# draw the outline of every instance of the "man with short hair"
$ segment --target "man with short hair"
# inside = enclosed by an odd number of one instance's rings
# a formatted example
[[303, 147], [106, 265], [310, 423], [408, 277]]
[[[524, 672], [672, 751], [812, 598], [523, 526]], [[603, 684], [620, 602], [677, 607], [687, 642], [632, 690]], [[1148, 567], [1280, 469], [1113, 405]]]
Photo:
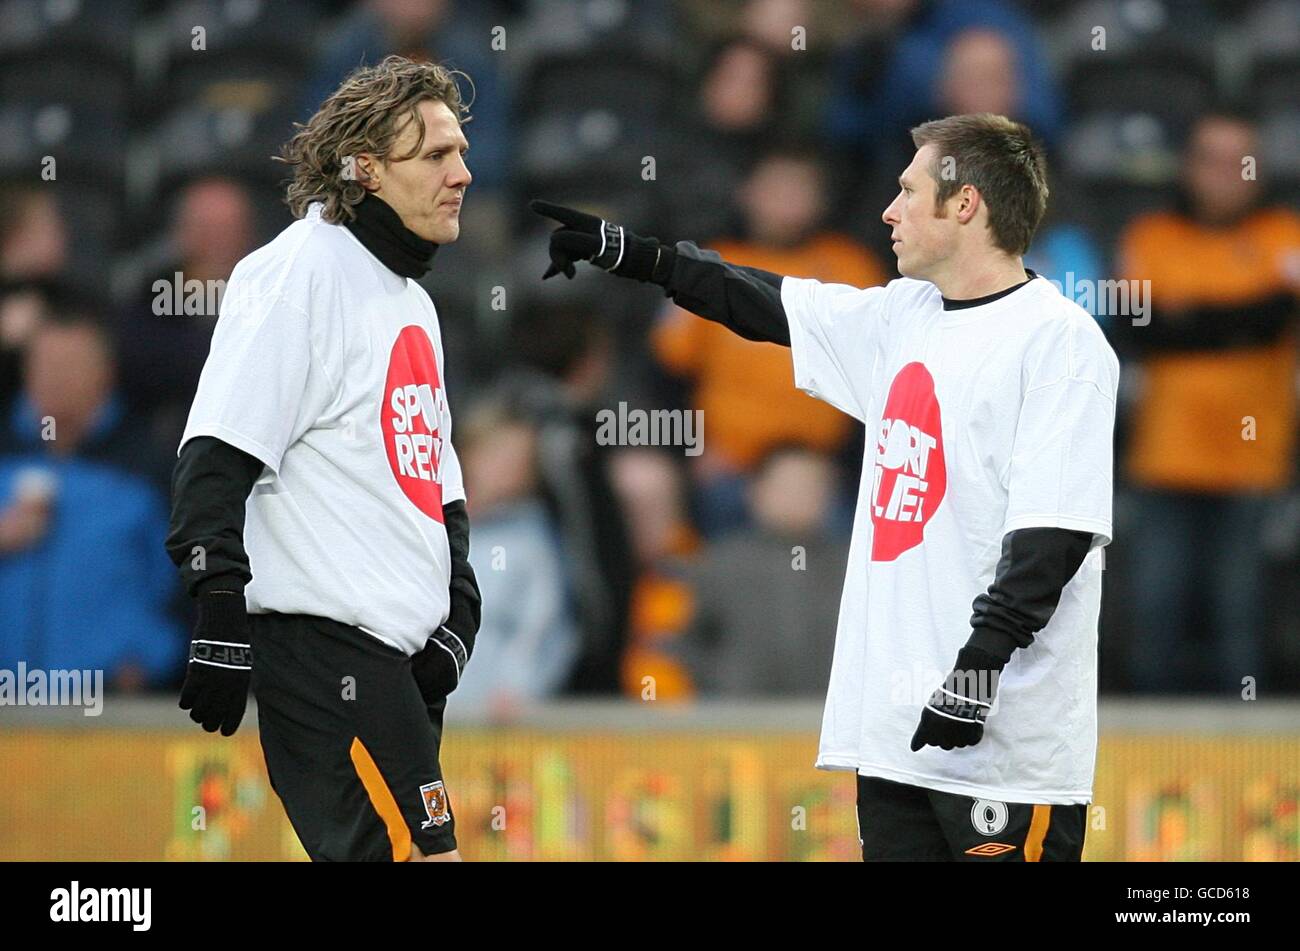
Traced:
[[858, 773], [858, 815], [865, 860], [918, 859], [981, 861], [1080, 860], [1095, 761], [1097, 640], [1103, 546], [1111, 540], [1112, 440], [1119, 363], [1092, 317], [1021, 263], [1047, 203], [1043, 150], [1026, 127], [998, 115], [953, 116], [914, 128], [915, 157], [899, 179], [900, 192], [883, 214], [903, 277], [877, 289], [828, 284], [732, 265], [686, 241], [672, 247], [572, 209], [534, 201], [534, 210], [562, 222], [551, 238], [549, 278], [585, 259], [620, 276], [657, 283], [681, 306], [751, 339], [791, 347], [795, 385], [865, 423], [868, 435], [817, 766]]
[[395, 56], [353, 73], [285, 147], [282, 159], [294, 170], [286, 199], [298, 220], [234, 267], [179, 452], [167, 549], [200, 606], [181, 703], [206, 730], [232, 734], [240, 724], [251, 678], [269, 776], [308, 855], [315, 860], [457, 859], [453, 816], [439, 761], [443, 709], [473, 648], [481, 601], [468, 559], [469, 529], [460, 466], [452, 445], [439, 317], [420, 285], [438, 245], [458, 239], [461, 201], [472, 178], [465, 164], [464, 107], [452, 72]]

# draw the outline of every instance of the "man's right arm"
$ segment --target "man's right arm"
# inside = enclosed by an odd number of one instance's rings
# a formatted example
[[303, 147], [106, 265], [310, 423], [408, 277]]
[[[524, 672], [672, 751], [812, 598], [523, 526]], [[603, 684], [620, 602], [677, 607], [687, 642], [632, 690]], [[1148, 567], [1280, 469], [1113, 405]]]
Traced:
[[717, 252], [699, 249], [693, 242], [681, 241], [673, 249], [663, 245], [660, 252], [669, 258], [661, 284], [677, 305], [700, 316], [721, 324], [745, 339], [776, 343], [788, 348], [791, 344], [788, 320], [781, 298], [782, 276], [761, 269], [736, 265], [724, 261]]
[[264, 466], [260, 460], [214, 437], [198, 435], [185, 443], [173, 472], [171, 517], [166, 546], [169, 555], [178, 568], [186, 590], [193, 598], [214, 590], [242, 592], [251, 575], [243, 535], [247, 499]]
[[265, 291], [264, 282], [242, 279], [238, 267], [226, 289], [208, 357], [195, 393], [173, 478], [171, 518], [166, 548], [196, 603], [196, 621], [179, 705], [208, 732], [234, 733], [244, 716], [253, 663], [252, 632], [243, 588], [252, 576], [243, 541], [246, 505], [251, 490], [265, 468], [277, 473], [284, 454], [319, 418], [334, 391], [325, 367], [316, 363], [317, 345], [312, 332], [312, 314], [322, 321], [337, 318], [338, 294], [327, 273], [300, 269], [292, 274], [282, 273], [274, 291]]
[[244, 715], [252, 667], [252, 645], [243, 587], [252, 577], [242, 539], [246, 501], [264, 466], [260, 460], [212, 436], [196, 436], [185, 442], [173, 474], [171, 519], [166, 546], [169, 556], [178, 567], [187, 590], [197, 601], [197, 619], [179, 705], [206, 730], [229, 736], [236, 731]]
[[551, 234], [549, 244], [550, 265], [542, 280], [558, 274], [574, 277], [576, 262], [585, 261], [620, 277], [661, 285], [680, 307], [725, 326], [746, 339], [778, 343], [791, 348], [795, 386], [862, 421], [872, 353], [885, 322], [886, 288], [863, 288], [781, 276], [759, 269], [729, 264], [714, 252], [704, 251], [688, 241], [669, 246], [588, 213], [542, 201], [532, 201], [531, 209], [562, 224]]
[[542, 201], [531, 202], [533, 211], [560, 222], [562, 227], [552, 233], [549, 252], [552, 264], [542, 279], [562, 273], [572, 278], [576, 261], [587, 261], [618, 276], [661, 285], [680, 307], [725, 326], [746, 339], [791, 345], [788, 322], [781, 298], [782, 276], [759, 269], [728, 264], [715, 252], [702, 250], [690, 241], [678, 242], [675, 247], [660, 243], [657, 238], [643, 236], [584, 212]]

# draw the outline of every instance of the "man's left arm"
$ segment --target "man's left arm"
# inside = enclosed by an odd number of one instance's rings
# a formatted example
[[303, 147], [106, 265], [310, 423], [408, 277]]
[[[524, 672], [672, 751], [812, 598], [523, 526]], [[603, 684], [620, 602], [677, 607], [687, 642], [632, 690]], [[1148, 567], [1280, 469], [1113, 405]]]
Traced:
[[457, 687], [472, 652], [481, 620], [481, 596], [473, 569], [469, 561], [469, 519], [465, 501], [461, 499], [443, 505], [444, 523], [447, 531], [451, 561], [449, 592], [449, 616], [434, 632], [424, 648], [412, 657], [412, 670], [426, 703], [431, 704], [443, 699]]
[[1016, 650], [1029, 646], [1054, 615], [1064, 589], [1078, 571], [1091, 549], [1110, 543], [1113, 476], [1113, 436], [1119, 367], [1117, 360], [1094, 326], [1080, 322], [1058, 324], [1060, 335], [1047, 337], [1025, 358], [1028, 371], [1006, 475], [1007, 499], [1000, 560], [988, 591], [975, 598], [970, 637], [958, 653], [953, 670], [927, 702], [911, 744], [913, 752], [929, 744], [948, 749], [979, 743], [997, 690], [998, 677]]
[[995, 578], [988, 590], [974, 599], [971, 636], [958, 653], [954, 669], [929, 699], [910, 745], [914, 752], [929, 744], [946, 749], [975, 745], [983, 736], [984, 722], [995, 697], [998, 677], [1016, 649], [1030, 646], [1038, 632], [1046, 626], [1058, 606], [1063, 589], [1075, 575], [1093, 545], [1093, 533], [1061, 528], [1022, 528], [1005, 534]]

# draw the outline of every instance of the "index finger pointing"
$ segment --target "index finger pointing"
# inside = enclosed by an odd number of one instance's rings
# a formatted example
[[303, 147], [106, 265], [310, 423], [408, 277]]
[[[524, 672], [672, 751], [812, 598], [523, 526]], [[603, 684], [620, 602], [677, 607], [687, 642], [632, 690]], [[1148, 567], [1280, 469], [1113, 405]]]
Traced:
[[539, 214], [553, 219], [567, 226], [595, 230], [599, 229], [601, 220], [595, 216], [575, 209], [542, 200], [535, 199], [529, 202], [530, 209]]

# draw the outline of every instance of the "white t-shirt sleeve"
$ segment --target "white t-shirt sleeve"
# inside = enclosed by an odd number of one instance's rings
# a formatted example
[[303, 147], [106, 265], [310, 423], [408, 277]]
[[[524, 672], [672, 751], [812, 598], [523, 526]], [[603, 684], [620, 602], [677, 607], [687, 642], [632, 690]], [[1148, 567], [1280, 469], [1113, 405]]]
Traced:
[[442, 502], [444, 506], [453, 502], [466, 500], [462, 468], [452, 441], [452, 418], [447, 387], [445, 350], [443, 344], [440, 325], [436, 317], [436, 309], [424, 288], [415, 285], [435, 317], [432, 328], [432, 338], [444, 395], [439, 423], [440, 434], [444, 441], [439, 464], [439, 476], [441, 483]]
[[444, 455], [441, 464], [442, 490], [442, 500], [444, 505], [467, 498], [463, 480], [463, 476], [457, 453], [448, 434], [443, 451]]
[[886, 287], [862, 289], [848, 285], [824, 283], [811, 279], [785, 277], [782, 282], [781, 295], [790, 330], [795, 385], [799, 389], [834, 406], [861, 421], [866, 421], [872, 363], [885, 320]]
[[1028, 527], [1057, 527], [1094, 533], [1094, 549], [1112, 541], [1113, 439], [1119, 362], [1099, 331], [1085, 334], [1075, 329], [1046, 347], [1047, 356], [1028, 372], [1008, 474], [1008, 508], [1003, 534]]
[[319, 420], [333, 392], [322, 365], [316, 357], [308, 312], [279, 293], [245, 292], [232, 283], [222, 301], [221, 310], [181, 443], [202, 435], [213, 436], [259, 459], [277, 474], [284, 451]]

